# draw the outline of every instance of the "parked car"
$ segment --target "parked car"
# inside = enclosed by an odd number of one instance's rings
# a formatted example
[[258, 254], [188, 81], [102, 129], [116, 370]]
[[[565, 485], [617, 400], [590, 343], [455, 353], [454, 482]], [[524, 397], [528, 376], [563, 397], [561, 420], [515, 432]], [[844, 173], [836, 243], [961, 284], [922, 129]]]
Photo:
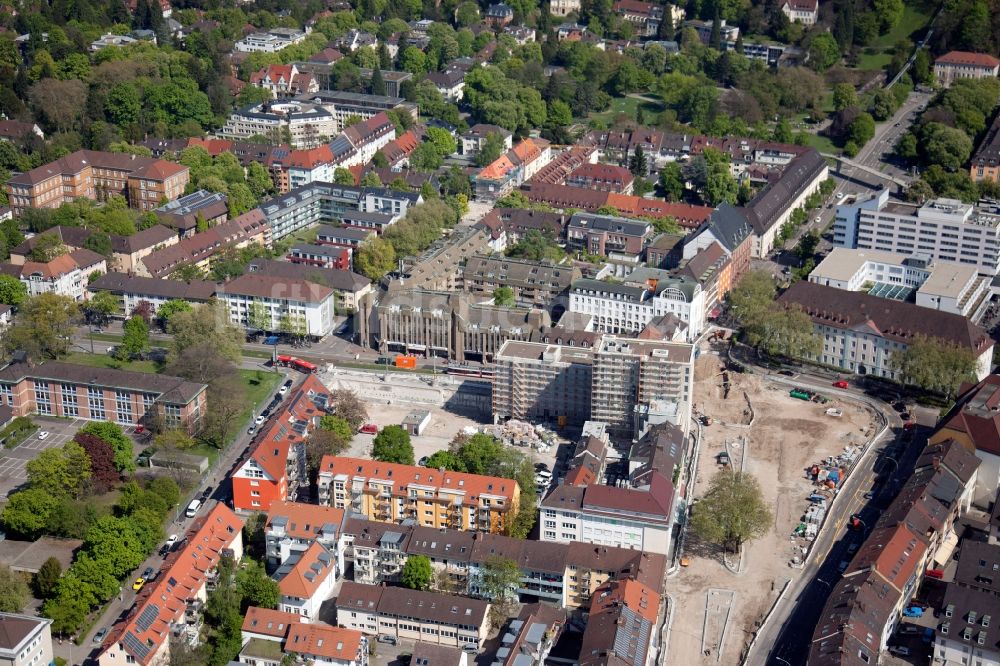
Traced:
[[838, 565], [838, 572], [840, 573], [844, 573], [848, 567], [850, 562], [846, 560], [842, 560]]
[[37, 436], [38, 440], [44, 440], [48, 438], [50, 434], [48, 431], [40, 431]]
[[147, 581], [151, 581], [155, 576], [155, 571], [153, 567], [147, 567], [143, 572], [141, 577]]
[[109, 632], [109, 627], [101, 627], [95, 634], [93, 638], [93, 642], [97, 644], [101, 644]]
[[258, 416], [257, 416], [254, 421], [255, 425], [260, 425], [264, 423], [266, 419], [264, 415], [263, 414]]
[[141, 590], [145, 584], [145, 579], [139, 576], [132, 585], [132, 589], [137, 592]]
[[214, 486], [208, 486], [202, 493], [201, 498], [203, 501], [209, 498], [214, 490]]
[[378, 425], [371, 423], [366, 424], [362, 425], [359, 431], [365, 434], [378, 434]]
[[287, 392], [289, 388], [287, 385], [282, 385], [279, 389], [279, 395], [284, 396]]
[[422, 467], [426, 465], [430, 457], [426, 456], [422, 456], [419, 460], [417, 464]]
[[908, 656], [912, 653], [909, 648], [904, 646], [890, 646], [889, 651], [894, 654], [902, 656]]
[[845, 380], [839, 380], [832, 383], [833, 387], [842, 389], [846, 389], [849, 387], [849, 383]]

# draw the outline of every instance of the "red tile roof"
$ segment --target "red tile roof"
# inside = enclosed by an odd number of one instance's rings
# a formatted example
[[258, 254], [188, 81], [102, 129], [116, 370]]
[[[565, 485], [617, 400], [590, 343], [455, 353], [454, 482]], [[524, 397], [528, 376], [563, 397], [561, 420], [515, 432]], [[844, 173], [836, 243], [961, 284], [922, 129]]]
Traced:
[[343, 509], [306, 503], [280, 501], [276, 501], [271, 504], [266, 522], [269, 527], [274, 519], [279, 516], [289, 519], [284, 526], [284, 532], [288, 535], [298, 539], [311, 540], [315, 539], [325, 524], [335, 524], [339, 527], [343, 524], [345, 513]]
[[320, 165], [332, 163], [333, 159], [333, 155], [328, 144], [323, 145], [312, 149], [304, 150], [294, 150], [290, 152], [286, 163], [289, 168], [313, 169]]
[[242, 628], [244, 632], [259, 634], [283, 639], [292, 625], [303, 622], [302, 616], [292, 613], [250, 606], [247, 610]]
[[285, 642], [284, 650], [288, 653], [297, 653], [309, 656], [323, 657], [327, 660], [334, 660], [349, 662], [355, 661], [362, 642], [362, 635], [360, 631], [339, 627], [335, 627], [323, 624], [299, 624], [292, 627]]
[[216, 503], [207, 516], [193, 525], [194, 533], [180, 551], [168, 557], [158, 583], [142, 593], [125, 621], [116, 625], [105, 642], [105, 652], [118, 644], [140, 664], [150, 664], [165, 641], [169, 640], [172, 624], [185, 612], [187, 601], [197, 596], [206, 583], [207, 575], [218, 563], [224, 550], [231, 547], [241, 536], [243, 521], [222, 503]]
[[310, 599], [328, 578], [335, 573], [334, 557], [320, 542], [313, 542], [302, 554], [289, 571], [279, 582], [279, 590], [281, 595], [301, 599]]
[[935, 59], [935, 64], [967, 66], [973, 66], [987, 68], [994, 68], [1000, 66], [1000, 60], [994, 57], [984, 53], [980, 53], [960, 51], [952, 51]]

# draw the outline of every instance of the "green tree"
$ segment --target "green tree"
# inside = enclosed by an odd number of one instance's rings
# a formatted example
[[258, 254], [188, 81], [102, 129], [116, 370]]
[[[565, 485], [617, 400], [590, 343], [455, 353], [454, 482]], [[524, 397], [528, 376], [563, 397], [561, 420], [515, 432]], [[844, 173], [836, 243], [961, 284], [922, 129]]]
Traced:
[[336, 415], [326, 415], [320, 418], [319, 427], [322, 429], [333, 433], [346, 443], [352, 440], [355, 430], [348, 421], [344, 417]]
[[2, 274], [0, 277], [0, 303], [15, 306], [20, 306], [27, 298], [27, 288], [25, 284], [18, 279], [10, 275]]
[[659, 183], [665, 199], [672, 202], [677, 202], [682, 200], [685, 188], [685, 181], [683, 177], [681, 167], [679, 163], [675, 161], [670, 161], [660, 170]]
[[875, 129], [875, 123], [873, 118], [868, 112], [862, 112], [852, 121], [848, 127], [847, 137], [849, 142], [854, 144], [859, 149], [865, 145], [874, 135]]
[[748, 341], [772, 355], [798, 359], [815, 357], [822, 349], [822, 337], [817, 333], [809, 315], [799, 310], [786, 310], [773, 305], [758, 326], [748, 329]]
[[835, 112], [840, 112], [848, 108], [858, 106], [858, 97], [854, 86], [849, 83], [838, 83], [833, 88], [833, 104]]
[[481, 167], [484, 167], [496, 160], [505, 151], [505, 144], [503, 136], [498, 132], [489, 132], [483, 140], [481, 146], [476, 155], [476, 164]]
[[247, 327], [251, 329], [256, 329], [262, 331], [271, 331], [273, 328], [273, 323], [270, 311], [262, 301], [256, 299], [249, 304], [247, 312]]
[[121, 361], [127, 361], [131, 359], [141, 357], [149, 348], [149, 329], [143, 317], [134, 316], [125, 321], [123, 328], [123, 338], [116, 352], [116, 358]]
[[960, 168], [968, 159], [971, 154], [973, 143], [969, 136], [961, 130], [936, 122], [930, 122], [924, 128], [922, 133], [923, 139], [922, 148], [927, 161], [932, 164], [937, 164], [947, 169], [954, 170]]
[[522, 573], [517, 563], [510, 558], [494, 555], [489, 558], [481, 567], [477, 581], [481, 596], [491, 601], [490, 615], [491, 625], [497, 627], [504, 624], [516, 605]]
[[723, 202], [735, 204], [738, 194], [738, 184], [731, 172], [728, 163], [709, 163], [705, 186], [703, 190], [704, 198], [709, 205], [716, 206]]
[[640, 144], [635, 149], [629, 160], [629, 170], [635, 178], [644, 178], [648, 172], [648, 160]]
[[167, 330], [169, 322], [173, 315], [184, 312], [190, 312], [193, 308], [186, 300], [180, 299], [171, 299], [160, 306], [157, 310], [157, 317], [162, 329]]
[[371, 95], [385, 95], [386, 90], [385, 83], [380, 67], [375, 67], [372, 76], [370, 84]]
[[123, 430], [120, 425], [111, 422], [91, 421], [86, 424], [79, 432], [96, 436], [111, 446], [114, 453], [114, 463], [119, 472], [129, 472], [135, 470], [133, 447], [133, 441]]
[[10, 495], [7, 503], [0, 514], [0, 520], [8, 531], [32, 539], [42, 534], [48, 525], [50, 516], [56, 509], [60, 499], [41, 488], [29, 488]]
[[149, 482], [148, 491], [161, 498], [168, 509], [177, 506], [180, 500], [180, 490], [175, 480], [169, 477], [163, 476], [157, 476]]
[[507, 286], [503, 286], [496, 289], [493, 294], [494, 300], [494, 305], [501, 307], [513, 307], [516, 303], [513, 289]]
[[6, 565], [0, 565], [0, 612], [11, 613], [20, 613], [26, 605], [30, 597], [30, 591], [23, 577]]
[[441, 450], [430, 455], [425, 465], [429, 469], [443, 469], [453, 471], [465, 472], [465, 467], [461, 460], [453, 451]]
[[372, 458], [379, 461], [410, 465], [414, 465], [414, 453], [409, 433], [400, 426], [396, 425], [389, 425], [382, 429], [375, 437], [373, 441]]
[[417, 590], [429, 590], [433, 577], [431, 562], [427, 556], [421, 555], [411, 555], [407, 560], [401, 572], [401, 581], [406, 588]]
[[841, 53], [840, 46], [832, 35], [828, 32], [820, 32], [810, 41], [808, 49], [809, 55], [809, 63], [817, 72], [824, 72], [837, 63], [840, 59]]
[[50, 556], [41, 566], [35, 575], [33, 581], [34, 591], [38, 598], [43, 599], [48, 599], [53, 595], [62, 575], [62, 567], [58, 559]]
[[744, 276], [728, 296], [730, 311], [744, 328], [758, 325], [767, 314], [776, 296], [776, 287], [773, 279], [766, 271], [752, 271]]
[[57, 498], [67, 497], [78, 498], [82, 493], [91, 474], [90, 461], [84, 450], [78, 443], [70, 441], [61, 448], [51, 448], [43, 451], [25, 466], [30, 488], [42, 490]]
[[278, 582], [269, 577], [261, 564], [247, 558], [241, 564], [236, 574], [236, 590], [242, 598], [241, 610], [243, 614], [251, 605], [261, 608], [276, 609], [280, 596]]
[[750, 474], [723, 470], [714, 476], [707, 492], [696, 505], [691, 517], [691, 528], [701, 539], [719, 545], [727, 552], [739, 552], [745, 543], [766, 534], [772, 521], [771, 514], [765, 503], [758, 480]]
[[354, 258], [354, 268], [361, 274], [374, 281], [381, 279], [384, 275], [396, 267], [396, 254], [392, 245], [383, 237], [376, 237], [366, 240], [358, 249]]
[[49, 292], [38, 295], [24, 301], [13, 324], [7, 330], [4, 335], [4, 345], [7, 351], [24, 350], [36, 359], [57, 358], [67, 353], [71, 337], [80, 314], [78, 305], [72, 298]]
[[218, 301], [212, 300], [207, 303], [191, 310], [171, 313], [167, 330], [173, 337], [173, 346], [171, 352], [171, 363], [185, 356], [186, 352], [198, 346], [210, 346], [218, 357], [238, 364], [242, 356], [243, 332], [231, 324], [227, 308]]
[[958, 347], [940, 339], [921, 336], [908, 344], [904, 350], [896, 350], [890, 358], [890, 368], [902, 382], [944, 395], [950, 398], [954, 396], [962, 382], [975, 381], [976, 367], [976, 358], [970, 350]]
[[334, 183], [342, 185], [355, 185], [355, 180], [353, 174], [348, 169], [339, 167], [335, 169], [334, 178]]

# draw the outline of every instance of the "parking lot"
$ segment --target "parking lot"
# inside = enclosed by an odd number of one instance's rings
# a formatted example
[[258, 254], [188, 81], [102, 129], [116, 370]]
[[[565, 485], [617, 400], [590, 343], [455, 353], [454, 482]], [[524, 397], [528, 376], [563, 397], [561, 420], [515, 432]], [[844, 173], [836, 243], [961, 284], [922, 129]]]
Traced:
[[[4, 499], [27, 480], [26, 464], [48, 448], [61, 447], [73, 438], [77, 431], [89, 422], [84, 419], [68, 419], [38, 416], [32, 416], [31, 419], [39, 428], [16, 448], [0, 450], [0, 499]], [[134, 435], [135, 427], [127, 427], [123, 430], [130, 436]], [[50, 433], [43, 439], [39, 439], [42, 432]], [[137, 442], [135, 449], [137, 453], [141, 447]]]
[[[27, 480], [26, 465], [42, 451], [50, 448], [64, 446], [87, 421], [80, 419], [69, 420], [65, 419], [41, 417], [31, 417], [39, 429], [15, 448], [4, 450], [0, 454], [0, 497], [6, 498], [9, 494]], [[45, 439], [39, 439], [40, 432], [50, 433]]]

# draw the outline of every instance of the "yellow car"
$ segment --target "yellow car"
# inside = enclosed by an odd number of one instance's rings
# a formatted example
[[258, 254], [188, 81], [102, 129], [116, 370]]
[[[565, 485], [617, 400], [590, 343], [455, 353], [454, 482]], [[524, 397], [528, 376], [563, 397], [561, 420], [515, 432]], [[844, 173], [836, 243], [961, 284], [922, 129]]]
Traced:
[[143, 587], [146, 581], [141, 577], [136, 579], [131, 588], [135, 591], [140, 591]]

